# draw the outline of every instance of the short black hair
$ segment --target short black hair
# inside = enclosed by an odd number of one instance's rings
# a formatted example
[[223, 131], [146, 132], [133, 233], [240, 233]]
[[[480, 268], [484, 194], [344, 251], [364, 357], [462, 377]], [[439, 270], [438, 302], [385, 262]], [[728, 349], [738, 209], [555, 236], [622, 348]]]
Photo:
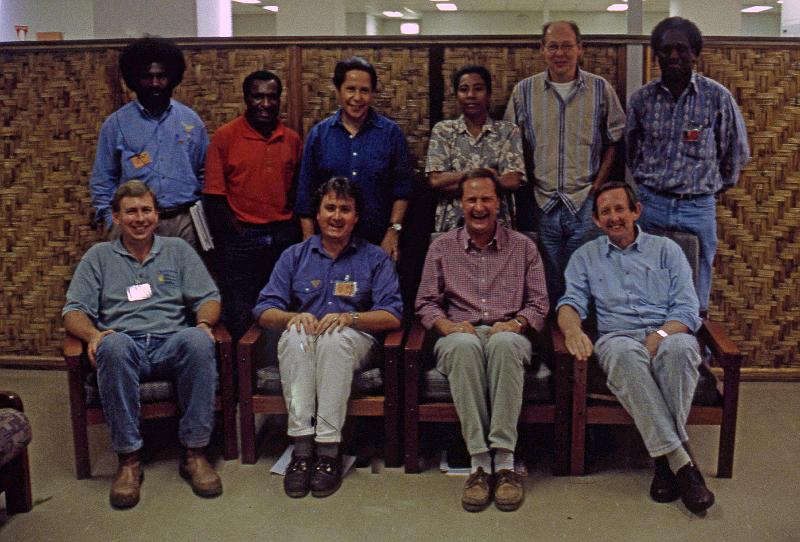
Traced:
[[454, 93], [457, 93], [461, 77], [464, 75], [473, 73], [478, 75], [483, 79], [487, 92], [491, 94], [492, 86], [492, 78], [490, 72], [485, 67], [476, 65], [468, 65], [463, 67], [453, 74], [452, 81]]
[[278, 97], [280, 98], [282, 94], [282, 83], [279, 77], [271, 71], [263, 70], [251, 72], [245, 79], [242, 84], [243, 97], [246, 99], [249, 97], [250, 89], [253, 81], [259, 80], [260, 81], [275, 81], [278, 88]]
[[627, 196], [628, 202], [629, 210], [635, 211], [638, 198], [635, 191], [631, 185], [622, 181], [608, 181], [601, 185], [593, 194], [593, 208], [592, 212], [595, 217], [598, 217], [597, 203], [600, 195], [608, 191], [619, 188], [624, 189]]
[[503, 190], [496, 175], [493, 170], [486, 168], [473, 168], [465, 173], [462, 179], [460, 180], [457, 195], [460, 200], [463, 194], [463, 187], [466, 182], [473, 179], [481, 179], [486, 178], [490, 179], [493, 183], [496, 195], [500, 198]]
[[656, 25], [651, 33], [650, 43], [654, 54], [659, 50], [662, 36], [667, 30], [677, 30], [685, 32], [695, 56], [699, 56], [703, 46], [703, 42], [702, 35], [698, 27], [691, 21], [681, 17], [676, 16], [665, 18]]
[[333, 83], [338, 90], [344, 82], [347, 72], [355, 70], [364, 71], [370, 75], [371, 85], [373, 91], [377, 88], [378, 80], [377, 73], [373, 65], [363, 58], [358, 56], [354, 56], [336, 63], [333, 78]]
[[119, 212], [121, 209], [121, 200], [125, 197], [141, 197], [147, 194], [151, 194], [156, 211], [158, 211], [158, 201], [155, 194], [150, 187], [140, 180], [130, 180], [123, 183], [116, 189], [112, 198], [111, 205], [113, 212]]
[[119, 68], [126, 85], [134, 92], [138, 92], [140, 72], [155, 62], [163, 65], [169, 77], [169, 90], [173, 89], [181, 83], [186, 67], [185, 59], [182, 52], [172, 40], [147, 36], [136, 40], [124, 48], [119, 58]]
[[541, 39], [542, 43], [544, 43], [547, 30], [554, 24], [559, 23], [563, 23], [568, 25], [573, 31], [576, 37], [576, 43], [580, 44], [582, 41], [581, 33], [578, 25], [575, 21], [569, 20], [558, 20], [554, 21], [550, 21], [543, 24], [542, 31], [542, 35]]
[[334, 194], [337, 198], [354, 200], [356, 212], [359, 217], [363, 215], [363, 200], [360, 188], [348, 178], [343, 176], [335, 176], [330, 179], [318, 187], [313, 196], [313, 205], [316, 212], [319, 212], [322, 200], [326, 194]]

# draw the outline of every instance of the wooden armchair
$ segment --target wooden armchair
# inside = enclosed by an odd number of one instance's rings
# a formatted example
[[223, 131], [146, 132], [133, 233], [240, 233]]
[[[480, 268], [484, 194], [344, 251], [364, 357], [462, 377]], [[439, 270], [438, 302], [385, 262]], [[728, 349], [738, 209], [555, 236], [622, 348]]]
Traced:
[[[442, 422], [459, 424], [459, 420], [450, 392], [447, 378], [434, 367], [433, 346], [437, 337], [435, 332], [427, 332], [418, 320], [412, 324], [406, 343], [404, 354], [404, 367], [405, 407], [404, 412], [405, 434], [405, 472], [410, 473], [420, 473], [420, 423]], [[523, 401], [519, 424], [552, 424], [554, 428], [554, 453], [553, 474], [558, 475], [567, 475], [569, 470], [569, 404], [570, 398], [567, 359], [554, 357], [550, 375], [542, 377], [537, 371], [537, 358], [547, 365], [550, 348], [546, 342], [547, 334], [546, 327], [544, 332], [539, 334], [529, 330], [528, 337], [533, 344], [534, 358], [530, 368], [526, 370], [523, 392]]]
[[[697, 337], [704, 359], [700, 367], [700, 377], [687, 423], [699, 425], [720, 425], [720, 433], [717, 472], [717, 477], [728, 478], [732, 477], [740, 372], [742, 356], [736, 346], [727, 336], [722, 325], [705, 319]], [[558, 365], [572, 366], [572, 404], [570, 470], [572, 475], [582, 475], [585, 471], [585, 434], [587, 425], [632, 425], [632, 419], [605, 385], [606, 377], [593, 355], [588, 362], [579, 362], [568, 353], [561, 330], [553, 325], [553, 344]], [[676, 241], [684, 251], [692, 268], [695, 279], [697, 275], [699, 247], [697, 239], [693, 234], [682, 232], [665, 232], [665, 235]], [[721, 368], [723, 372], [723, 382], [719, 383], [710, 369], [712, 365]]]
[[[239, 386], [239, 404], [242, 462], [250, 465], [257, 461], [258, 444], [256, 440], [255, 413], [286, 414], [286, 406], [280, 386], [280, 378], [278, 367], [259, 358], [261, 353], [266, 352], [267, 333], [255, 323], [240, 340], [237, 347]], [[382, 356], [377, 368], [371, 368], [356, 374], [348, 407], [348, 417], [384, 417], [384, 460], [387, 467], [399, 467], [399, 426], [400, 422], [399, 387], [399, 372], [400, 354], [404, 333], [401, 329], [388, 333], [384, 338]]]
[[31, 437], [31, 430], [29, 422], [23, 413], [23, 404], [21, 398], [13, 392], [5, 391], [0, 391], [0, 492], [5, 493], [6, 499], [6, 510], [8, 514], [12, 514], [29, 512], [32, 508], [32, 496], [29, 461], [27, 447]]
[[[105, 419], [100, 401], [96, 378], [96, 371], [91, 367], [86, 352], [86, 344], [70, 334], [66, 334], [64, 344], [64, 356], [67, 367], [76, 472], [78, 479], [89, 478], [91, 474], [88, 434], [88, 426], [105, 423]], [[226, 460], [238, 458], [238, 447], [236, 429], [236, 400], [232, 364], [232, 341], [228, 331], [219, 323], [213, 330], [216, 342], [219, 384], [215, 399], [215, 412], [222, 412], [223, 456]], [[141, 419], [173, 417], [179, 414], [172, 381], [147, 381], [140, 385], [141, 403]]]

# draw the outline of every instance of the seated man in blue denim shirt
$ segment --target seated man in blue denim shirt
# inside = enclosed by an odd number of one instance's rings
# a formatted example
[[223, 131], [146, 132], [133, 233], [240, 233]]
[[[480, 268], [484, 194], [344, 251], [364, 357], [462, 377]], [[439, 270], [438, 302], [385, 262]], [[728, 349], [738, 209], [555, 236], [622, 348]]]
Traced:
[[195, 251], [182, 239], [154, 235], [158, 219], [157, 201], [151, 189], [140, 181], [130, 181], [117, 188], [111, 203], [114, 223], [121, 229], [121, 239], [97, 244], [89, 249], [76, 268], [62, 313], [66, 331], [86, 342], [90, 362], [96, 366], [100, 397], [111, 435], [112, 448], [119, 454], [119, 466], [111, 486], [110, 501], [115, 508], [128, 508], [137, 505], [143, 473], [138, 453], [143, 444], [139, 428], [140, 405], [139, 383], [148, 379], [173, 379], [180, 407], [179, 440], [186, 449], [179, 473], [189, 480], [195, 493], [204, 497], [218, 496], [222, 491], [221, 480], [205, 458], [204, 449], [210, 440], [214, 419], [214, 401], [217, 373], [211, 329], [219, 317], [220, 307], [218, 290]]
[[261, 292], [253, 314], [262, 327], [284, 330], [278, 344], [278, 357], [283, 391], [288, 413], [288, 434], [295, 439], [293, 455], [284, 480], [284, 491], [291, 497], [303, 497], [311, 490], [314, 497], [324, 497], [332, 494], [341, 486], [342, 471], [339, 448], [354, 371], [364, 368], [374, 360], [378, 347], [375, 334], [400, 327], [403, 310], [398, 281], [392, 261], [383, 250], [352, 234], [361, 214], [361, 197], [357, 185], [342, 177], [334, 177], [319, 188], [315, 195], [316, 219], [321, 233], [287, 249], [279, 259], [268, 283]]
[[[650, 494], [658, 502], [670, 502], [680, 497], [688, 509], [698, 514], [714, 504], [714, 495], [706, 488], [704, 480], [688, 453], [686, 423], [698, 378], [699, 346], [693, 334], [700, 326], [698, 300], [693, 287], [691, 268], [679, 246], [672, 240], [642, 232], [635, 223], [642, 210], [631, 187], [623, 183], [605, 183], [594, 194], [593, 222], [607, 234], [581, 246], [572, 256], [565, 272], [566, 291], [557, 304], [558, 323], [564, 334], [567, 348], [572, 355], [584, 361], [594, 351], [601, 367], [607, 375], [607, 385], [633, 419], [656, 466]], [[594, 345], [580, 327], [591, 301], [595, 302], [599, 338]]]

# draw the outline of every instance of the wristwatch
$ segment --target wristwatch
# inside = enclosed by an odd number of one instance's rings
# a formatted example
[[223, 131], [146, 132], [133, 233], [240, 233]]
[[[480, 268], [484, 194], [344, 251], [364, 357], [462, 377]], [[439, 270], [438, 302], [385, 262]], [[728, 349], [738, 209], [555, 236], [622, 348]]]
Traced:
[[669, 336], [669, 334], [665, 331], [663, 329], [659, 329], [655, 331], [657, 332], [656, 333], [663, 338], [665, 338]]
[[389, 229], [391, 229], [399, 233], [402, 231], [403, 227], [404, 226], [400, 223], [392, 223], [389, 227]]
[[358, 327], [359, 316], [358, 312], [352, 311], [349, 312], [349, 313], [352, 319], [352, 324], [350, 325], [354, 328]]

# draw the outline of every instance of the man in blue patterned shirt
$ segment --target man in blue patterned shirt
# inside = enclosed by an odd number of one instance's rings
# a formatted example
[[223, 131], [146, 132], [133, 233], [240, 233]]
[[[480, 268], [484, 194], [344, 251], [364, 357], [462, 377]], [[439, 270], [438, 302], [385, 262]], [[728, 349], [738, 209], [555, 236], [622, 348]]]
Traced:
[[[656, 502], [670, 502], [680, 497], [688, 509], [698, 514], [714, 504], [714, 495], [706, 487], [702, 476], [689, 455], [686, 424], [698, 378], [698, 368], [701, 361], [698, 344], [693, 334], [700, 326], [697, 297], [693, 288], [691, 267], [679, 246], [670, 239], [641, 232], [636, 224], [642, 209], [632, 188], [624, 183], [611, 182], [600, 187], [594, 194], [594, 222], [606, 235], [584, 244], [573, 254], [565, 273], [566, 291], [557, 304], [558, 324], [564, 334], [567, 350], [578, 359], [585, 360], [594, 352], [607, 378], [607, 385], [633, 419], [649, 453], [655, 460], [655, 475], [649, 493]], [[595, 303], [599, 338], [594, 344], [582, 330], [581, 321], [586, 318], [591, 302]]]
[[112, 224], [111, 200], [117, 187], [127, 180], [141, 180], [152, 190], [159, 202], [159, 222], [156, 231], [158, 235], [182, 238], [198, 249], [198, 241], [189, 212], [190, 206], [200, 198], [204, 177], [204, 167], [208, 138], [205, 126], [199, 116], [190, 108], [171, 98], [173, 90], [181, 82], [186, 66], [183, 54], [173, 42], [164, 39], [147, 37], [135, 41], [126, 47], [120, 55], [119, 66], [126, 85], [136, 93], [137, 99], [128, 103], [113, 113], [104, 121], [99, 135], [95, 160], [90, 182], [90, 190], [98, 224], [106, 228], [112, 239], [118, 238], [120, 229]]
[[700, 243], [700, 265], [697, 288], [701, 311], [708, 310], [713, 262], [717, 244], [715, 194], [723, 192], [735, 184], [742, 169], [749, 160], [749, 151], [744, 120], [732, 95], [721, 84], [692, 71], [702, 48], [702, 36], [696, 25], [687, 19], [671, 17], [661, 21], [651, 33], [651, 46], [657, 57], [661, 71], [661, 78], [650, 82], [631, 96], [627, 114], [627, 163], [637, 185], [643, 210], [639, 224], [646, 231], [658, 233], [666, 229], [686, 231], [696, 234]]

